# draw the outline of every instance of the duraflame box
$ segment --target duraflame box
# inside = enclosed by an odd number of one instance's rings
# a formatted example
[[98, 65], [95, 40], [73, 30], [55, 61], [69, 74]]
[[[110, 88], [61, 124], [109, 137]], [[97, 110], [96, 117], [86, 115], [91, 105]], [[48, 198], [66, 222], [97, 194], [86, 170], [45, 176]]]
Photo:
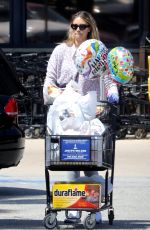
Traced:
[[97, 209], [101, 207], [101, 186], [100, 184], [78, 183], [68, 183], [56, 182], [58, 183], [54, 183], [52, 188], [53, 196], [53, 200], [52, 205], [53, 203], [53, 208], [59, 208], [57, 209], [68, 208], [77, 208]]

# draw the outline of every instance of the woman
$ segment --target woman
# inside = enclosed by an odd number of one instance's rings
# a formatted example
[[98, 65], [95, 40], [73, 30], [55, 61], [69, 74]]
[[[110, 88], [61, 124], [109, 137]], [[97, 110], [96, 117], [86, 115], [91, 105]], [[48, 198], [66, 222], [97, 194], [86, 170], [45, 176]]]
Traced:
[[[100, 95], [100, 82], [98, 77], [93, 80], [89, 80], [85, 79], [82, 75], [78, 75], [76, 67], [74, 63], [74, 55], [77, 49], [85, 40], [90, 39], [95, 39], [99, 40], [99, 34], [97, 26], [95, 21], [91, 14], [85, 11], [80, 11], [72, 16], [68, 33], [67, 39], [62, 43], [55, 47], [54, 51], [52, 53], [48, 63], [47, 72], [45, 80], [43, 89], [44, 101], [45, 104], [48, 104], [52, 102], [51, 92], [50, 87], [52, 86], [57, 87], [62, 90], [70, 80], [75, 80], [79, 86], [80, 92], [84, 95], [90, 91], [97, 91], [98, 99]], [[81, 176], [79, 171], [70, 172], [70, 170], [68, 174], [69, 180], [74, 180]], [[118, 100], [118, 93], [116, 85], [109, 79], [109, 83], [111, 83], [111, 87], [113, 86], [116, 92], [109, 97]], [[98, 175], [98, 171], [85, 171], [84, 174], [89, 177], [94, 175]], [[101, 217], [99, 211], [96, 215], [97, 222], [100, 222]], [[69, 214], [73, 216], [73, 217], [78, 216], [78, 212], [75, 213], [70, 211]], [[109, 87], [107, 82], [107, 88], [109, 91]]]

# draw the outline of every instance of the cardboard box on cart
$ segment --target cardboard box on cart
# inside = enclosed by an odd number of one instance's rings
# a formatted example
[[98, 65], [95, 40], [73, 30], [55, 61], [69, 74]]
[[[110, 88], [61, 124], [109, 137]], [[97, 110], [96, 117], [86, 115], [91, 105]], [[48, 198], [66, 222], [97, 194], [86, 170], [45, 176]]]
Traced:
[[101, 186], [100, 184], [92, 183], [75, 183], [59, 182], [55, 182], [52, 187], [53, 199], [52, 204], [54, 209], [55, 208], [61, 209], [64, 208], [68, 208], [72, 209], [77, 208], [97, 209], [101, 207]]

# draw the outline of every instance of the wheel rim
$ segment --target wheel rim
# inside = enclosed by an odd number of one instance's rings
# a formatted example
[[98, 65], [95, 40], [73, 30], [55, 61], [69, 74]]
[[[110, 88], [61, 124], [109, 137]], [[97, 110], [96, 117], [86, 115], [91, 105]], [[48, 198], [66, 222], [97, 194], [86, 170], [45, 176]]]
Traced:
[[93, 229], [95, 227], [96, 223], [96, 219], [94, 220], [93, 221], [90, 215], [86, 217], [84, 221], [84, 224], [85, 228], [89, 229]]
[[49, 229], [52, 229], [56, 227], [57, 223], [57, 219], [55, 218], [56, 219], [52, 219], [51, 215], [47, 215], [44, 219], [44, 226]]
[[146, 131], [143, 129], [138, 129], [135, 133], [135, 137], [136, 139], [140, 139], [146, 137]]

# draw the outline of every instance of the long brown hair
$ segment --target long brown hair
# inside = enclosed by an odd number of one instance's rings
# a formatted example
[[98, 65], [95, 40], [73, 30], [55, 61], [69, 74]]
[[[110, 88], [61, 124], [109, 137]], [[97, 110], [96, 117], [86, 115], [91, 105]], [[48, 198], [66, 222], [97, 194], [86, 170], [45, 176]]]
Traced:
[[[70, 25], [71, 25], [75, 18], [79, 17], [81, 18], [90, 26], [91, 30], [88, 34], [87, 40], [88, 39], [95, 39], [99, 40], [100, 39], [99, 37], [99, 33], [96, 22], [92, 15], [89, 12], [85, 11], [80, 11], [78, 12], [73, 15], [72, 16], [70, 21]], [[68, 44], [69, 45], [75, 44], [74, 43], [74, 37], [72, 31], [71, 26], [70, 26], [68, 31], [67, 38], [64, 42]]]

